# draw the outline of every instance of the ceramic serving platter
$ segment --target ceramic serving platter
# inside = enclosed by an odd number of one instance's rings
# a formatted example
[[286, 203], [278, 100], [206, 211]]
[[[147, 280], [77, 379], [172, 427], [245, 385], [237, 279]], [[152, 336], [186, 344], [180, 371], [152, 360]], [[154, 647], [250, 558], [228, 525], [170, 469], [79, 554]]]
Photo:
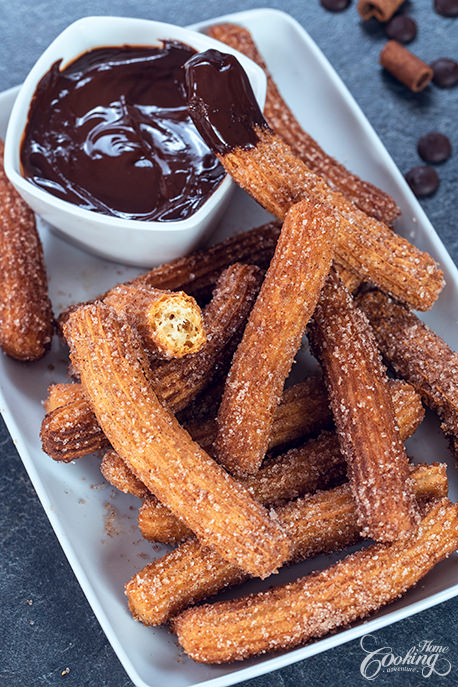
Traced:
[[[51, 352], [41, 361], [30, 365], [17, 363], [5, 357], [0, 358], [0, 409], [42, 504], [80, 584], [105, 633], [133, 682], [142, 687], [207, 685], [214, 687], [233, 684], [285, 666], [418, 612], [458, 594], [456, 554], [437, 566], [414, 590], [365, 622], [293, 651], [226, 666], [201, 666], [186, 658], [167, 629], [145, 627], [131, 619], [123, 592], [123, 584], [148, 562], [166, 552], [165, 547], [154, 547], [142, 539], [135, 524], [139, 500], [114, 491], [101, 477], [98, 457], [88, 457], [67, 465], [55, 463], [41, 451], [38, 435], [43, 414], [42, 403], [49, 383], [66, 381], [66, 351], [56, 338]], [[454, 349], [458, 349], [458, 271], [406, 183], [348, 91], [306, 31], [289, 16], [274, 10], [254, 10], [218, 18], [192, 27], [201, 30], [214, 21], [232, 21], [246, 26], [253, 34], [283, 94], [305, 129], [329, 152], [361, 176], [385, 189], [397, 200], [403, 212], [396, 229], [422, 249], [429, 251], [441, 264], [448, 283], [433, 311], [423, 317]], [[135, 269], [101, 260], [65, 242], [39, 221], [55, 313], [72, 302], [85, 300], [138, 273]], [[448, 461], [451, 499], [458, 499], [458, 477], [436, 419], [430, 415], [407, 446], [415, 460], [444, 460]], [[262, 224], [268, 215], [241, 191], [237, 190], [229, 209], [211, 241], [219, 240], [238, 230]], [[282, 571], [274, 581], [281, 583], [329, 565], [337, 556], [323, 556]], [[17, 88], [0, 94], [0, 133], [3, 137]], [[272, 581], [252, 582], [240, 589], [220, 595], [224, 598], [271, 586]], [[295, 368], [296, 379], [305, 376], [307, 364], [302, 358]]]

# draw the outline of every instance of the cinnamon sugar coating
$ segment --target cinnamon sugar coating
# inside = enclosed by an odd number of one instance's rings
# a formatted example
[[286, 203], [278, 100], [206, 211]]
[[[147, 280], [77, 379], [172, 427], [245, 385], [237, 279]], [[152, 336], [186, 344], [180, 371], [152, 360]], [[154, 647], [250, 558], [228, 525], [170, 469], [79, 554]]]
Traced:
[[[156, 625], [164, 623], [185, 608], [213, 595], [224, 588], [238, 584], [249, 578], [242, 570], [224, 561], [214, 552], [194, 540], [181, 544], [178, 548], [146, 566], [126, 584], [125, 589], [132, 615], [146, 625]], [[278, 507], [276, 512], [280, 523], [287, 532], [292, 543], [291, 557], [288, 563], [305, 559], [322, 553], [335, 551], [355, 543], [360, 539], [354, 503], [349, 485], [345, 484], [328, 491], [321, 491]], [[416, 499], [440, 498], [446, 496], [448, 487], [445, 464], [410, 466]]]
[[102, 429], [113, 447], [129, 465], [135, 475], [166, 505], [191, 528], [201, 541], [214, 548], [223, 558], [235, 563], [251, 574], [264, 577], [275, 571], [289, 555], [289, 543], [278, 522], [196, 444], [168, 410], [161, 404], [153, 390], [148, 359], [139, 340], [131, 328], [107, 306], [101, 303], [82, 307], [70, 316], [65, 326], [65, 335], [70, 347], [72, 361], [80, 372], [82, 385]]
[[432, 307], [444, 285], [443, 274], [436, 262], [426, 253], [421, 251], [377, 220], [364, 214], [338, 192], [333, 190], [318, 176], [309, 170], [303, 162], [296, 157], [290, 147], [270, 130], [263, 128], [257, 131], [259, 140], [256, 146], [248, 149], [239, 148], [220, 157], [222, 164], [235, 181], [265, 208], [279, 218], [283, 218], [292, 204], [305, 197], [314, 202], [326, 203], [335, 213], [338, 223], [335, 251], [336, 262], [357, 275], [360, 279], [371, 283], [413, 308], [426, 310]]
[[80, 384], [59, 383], [50, 385], [48, 389], [48, 395], [43, 404], [45, 412], [48, 413], [72, 401], [85, 399], [84, 392]]
[[18, 360], [31, 361], [41, 358], [50, 346], [53, 333], [53, 317], [51, 305], [48, 295], [47, 279], [41, 242], [36, 227], [34, 213], [22, 199], [7, 178], [3, 166], [4, 143], [0, 139], [0, 346], [6, 354]]
[[201, 311], [194, 298], [181, 291], [174, 292], [142, 286], [118, 285], [103, 300], [119, 314], [127, 319], [130, 325], [136, 329], [145, 346], [153, 357], [168, 359], [173, 358], [181, 358], [186, 355], [198, 352], [206, 342], [206, 336]]
[[310, 336], [313, 350], [322, 365], [341, 449], [347, 461], [350, 482], [357, 506], [359, 521], [365, 535], [379, 541], [392, 541], [407, 533], [415, 525], [416, 513], [408, 470], [408, 461], [395, 419], [388, 382], [372, 330], [365, 316], [357, 307], [337, 275], [331, 271], [322, 293], [310, 326]]
[[458, 435], [458, 353], [451, 350], [441, 337], [434, 332], [413, 313], [378, 291], [370, 291], [360, 297], [358, 303], [369, 319], [382, 354], [390, 366], [417, 389], [427, 405], [437, 412], [442, 421], [442, 430], [452, 439], [452, 446]]
[[100, 469], [103, 476], [108, 482], [121, 491], [125, 493], [131, 494], [139, 498], [146, 498], [150, 493], [144, 483], [136, 477], [123, 459], [112, 448], [104, 454], [100, 465]]
[[316, 174], [320, 175], [330, 187], [338, 191], [362, 211], [390, 226], [401, 213], [397, 203], [387, 194], [372, 184], [361, 179], [336, 160], [327, 154], [311, 136], [303, 129], [282, 97], [249, 31], [240, 25], [224, 23], [209, 27], [207, 31], [209, 35], [245, 54], [263, 69], [267, 78], [267, 91], [264, 114], [269, 125], [291, 148], [295, 155], [300, 159]]
[[306, 325], [312, 314], [332, 261], [336, 223], [334, 216], [323, 205], [302, 201], [290, 208], [286, 216], [272, 261], [267, 272], [258, 297], [252, 310], [240, 344], [232, 362], [218, 414], [218, 430], [215, 446], [216, 459], [232, 473], [239, 476], [255, 473], [259, 468], [267, 449], [275, 411], [281, 396], [284, 384], [300, 344]]
[[352, 623], [398, 598], [427, 574], [433, 566], [454, 551], [458, 545], [458, 506], [443, 498], [434, 502], [420, 524], [404, 539], [391, 544], [375, 544], [349, 556], [327, 569], [307, 576], [288, 584], [235, 600], [206, 605], [186, 610], [174, 619], [173, 628], [186, 653], [197, 662], [220, 663], [243, 659], [272, 650], [288, 649], [325, 635], [338, 628]]
[[[291, 449], [283, 454], [267, 460], [255, 475], [239, 479], [240, 481], [258, 501], [267, 506], [277, 505], [283, 502], [320, 489], [328, 489], [343, 481], [346, 474], [346, 461], [340, 450], [337, 435], [333, 432], [323, 431], [317, 438], [311, 439], [300, 447]], [[145, 500], [140, 510], [138, 520], [141, 533], [147, 540], [170, 544], [188, 538], [191, 531], [151, 495]], [[394, 407], [401, 437], [404, 440], [414, 433], [424, 418], [424, 410], [419, 397], [410, 386], [395, 380], [390, 383]]]

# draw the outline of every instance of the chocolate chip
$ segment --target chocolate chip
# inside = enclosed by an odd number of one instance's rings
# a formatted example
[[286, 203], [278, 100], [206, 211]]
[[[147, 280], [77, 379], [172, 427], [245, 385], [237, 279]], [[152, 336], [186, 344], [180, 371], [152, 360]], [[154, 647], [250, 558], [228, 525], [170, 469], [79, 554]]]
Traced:
[[430, 195], [436, 191], [439, 185], [439, 176], [434, 168], [427, 166], [417, 166], [408, 171], [405, 176], [407, 182], [414, 193], [418, 197]]
[[458, 0], [434, 0], [434, 8], [437, 13], [443, 16], [448, 17], [458, 17]]
[[450, 58], [439, 58], [430, 65], [434, 72], [433, 80], [436, 85], [442, 88], [450, 88], [458, 84], [458, 62]]
[[419, 139], [417, 147], [418, 152], [422, 159], [430, 163], [439, 163], [445, 161], [451, 155], [451, 143], [447, 136], [438, 132], [430, 132]]
[[331, 12], [339, 12], [345, 10], [350, 4], [351, 0], [321, 0], [321, 4], [323, 8]]
[[386, 26], [386, 33], [389, 38], [405, 44], [409, 43], [414, 40], [417, 34], [417, 24], [412, 18], [404, 15], [397, 15], [390, 20]]

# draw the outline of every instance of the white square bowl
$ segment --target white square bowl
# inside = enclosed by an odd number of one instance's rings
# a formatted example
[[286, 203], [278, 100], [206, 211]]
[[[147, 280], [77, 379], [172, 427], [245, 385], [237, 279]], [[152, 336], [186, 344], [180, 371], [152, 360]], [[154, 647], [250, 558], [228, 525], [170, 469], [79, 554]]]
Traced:
[[176, 40], [191, 46], [199, 53], [213, 47], [236, 55], [246, 72], [260, 107], [264, 105], [266, 90], [266, 79], [262, 70], [252, 61], [240, 53], [202, 34], [174, 25], [147, 20], [113, 17], [87, 17], [73, 23], [62, 32], [43, 53], [30, 72], [21, 88], [12, 111], [5, 140], [5, 170], [11, 182], [34, 211], [53, 226], [56, 231], [70, 241], [105, 258], [128, 264], [148, 267], [186, 254], [217, 224], [228, 204], [234, 184], [227, 175], [205, 203], [191, 216], [183, 220], [165, 222], [132, 220], [106, 215], [85, 209], [50, 194], [23, 177], [20, 168], [20, 148], [31, 101], [39, 81], [56, 61], [62, 60], [62, 68], [82, 53], [98, 47], [121, 45], [158, 45], [163, 40]]

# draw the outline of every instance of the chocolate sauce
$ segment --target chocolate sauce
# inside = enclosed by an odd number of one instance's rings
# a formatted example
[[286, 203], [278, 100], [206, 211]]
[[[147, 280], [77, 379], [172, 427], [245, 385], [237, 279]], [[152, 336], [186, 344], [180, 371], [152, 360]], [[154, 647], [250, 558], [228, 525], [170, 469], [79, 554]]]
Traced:
[[238, 147], [245, 148], [254, 147], [259, 140], [254, 127], [268, 127], [254, 96], [248, 77], [239, 62], [234, 56], [212, 49], [195, 55], [188, 60], [185, 66], [189, 111], [196, 127], [205, 141], [213, 151], [223, 155]]
[[21, 162], [24, 175], [33, 183], [60, 198], [87, 209], [110, 215], [133, 219], [164, 221], [185, 219], [194, 213], [214, 191], [224, 177], [224, 169], [199, 135], [187, 111], [183, 64], [196, 52], [191, 48], [179, 42], [165, 42], [161, 47], [126, 46], [97, 48], [86, 53], [61, 70], [61, 62], [56, 62], [40, 81], [32, 101], [21, 150]]

